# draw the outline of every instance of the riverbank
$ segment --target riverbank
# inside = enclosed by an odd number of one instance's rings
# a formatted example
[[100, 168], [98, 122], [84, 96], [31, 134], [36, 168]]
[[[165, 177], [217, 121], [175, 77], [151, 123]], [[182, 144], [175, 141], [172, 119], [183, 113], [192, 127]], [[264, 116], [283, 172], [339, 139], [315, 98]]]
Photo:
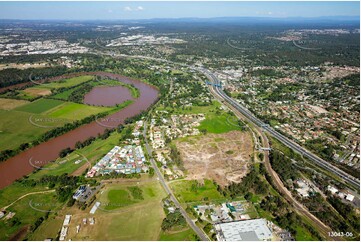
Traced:
[[[83, 125], [71, 131], [29, 149], [5, 161], [0, 164], [0, 188], [10, 185], [14, 181], [30, 173], [35, 169], [29, 162], [31, 160], [36, 160], [40, 164], [46, 164], [56, 159], [59, 155], [60, 151], [69, 147], [74, 149], [76, 142], [85, 140], [91, 137], [95, 137], [102, 133], [107, 129], [116, 127], [120, 124], [123, 124], [125, 120], [139, 114], [143, 111], [147, 110], [151, 105], [157, 101], [158, 97], [158, 90], [152, 85], [117, 74], [102, 72], [84, 72], [82, 73], [76, 73], [76, 75], [94, 75], [122, 82], [126, 84], [132, 85], [139, 90], [140, 95], [134, 102], [117, 112], [100, 119], [97, 119], [89, 124]], [[61, 77], [56, 80], [64, 79], [64, 75]]]

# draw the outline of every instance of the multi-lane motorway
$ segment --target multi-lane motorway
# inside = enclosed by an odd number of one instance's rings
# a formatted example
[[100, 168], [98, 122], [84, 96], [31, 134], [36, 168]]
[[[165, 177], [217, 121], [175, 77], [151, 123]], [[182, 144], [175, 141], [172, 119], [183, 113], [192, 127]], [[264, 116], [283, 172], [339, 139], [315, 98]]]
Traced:
[[[252, 114], [250, 111], [239, 103], [234, 101], [234, 100], [226, 95], [219, 86], [215, 86], [215, 91], [225, 100], [245, 116], [255, 125], [262, 128], [285, 145], [290, 148], [312, 161], [317, 165], [334, 174], [340, 178], [346, 183], [353, 187], [359, 192], [360, 186], [360, 180], [350, 175], [333, 165], [307, 150], [272, 128], [267, 124], [263, 122]], [[208, 70], [204, 68], [200, 67], [191, 66], [181, 63], [176, 63], [162, 58], [158, 58], [142, 56], [138, 56], [120, 55], [112, 54], [113, 57], [137, 58], [146, 59], [170, 63], [182, 66], [187, 67], [194, 70], [199, 71], [207, 76], [215, 84], [220, 84], [220, 80], [212, 73]]]
[[276, 131], [267, 124], [263, 122], [252, 114], [249, 110], [225, 94], [222, 89], [217, 85], [220, 84], [219, 79], [212, 73], [208, 70], [203, 68], [197, 68], [204, 74], [215, 84], [214, 89], [217, 93], [220, 96], [252, 122], [256, 126], [261, 128], [266, 131], [285, 145], [290, 148], [312, 161], [319, 166], [333, 173], [339, 177], [347, 183], [358, 190], [360, 186], [360, 180], [350, 175], [312, 153], [289, 139], [283, 135]]
[[[253, 115], [249, 110], [233, 100], [233, 99], [227, 96], [219, 86], [214, 86], [213, 90], [229, 104], [261, 130], [264, 130], [280, 141], [285, 145], [313, 161], [320, 166], [335, 174], [346, 182], [359, 190], [360, 185], [360, 181], [318, 157], [300, 146], [281, 134], [274, 130], [267, 124], [263, 122]], [[292, 195], [287, 193], [287, 189], [283, 187], [282, 183], [275, 172], [270, 172], [272, 177], [280, 187], [280, 191], [284, 191], [285, 198], [294, 204], [296, 208], [310, 219], [319, 229], [324, 238], [330, 240], [333, 239], [328, 236], [330, 229], [326, 226], [293, 198]], [[160, 182], [171, 199], [180, 210], [190, 227], [194, 230], [201, 240], [205, 241], [209, 239], [200, 228], [197, 227], [186, 212], [182, 207], [164, 179], [154, 160], [151, 158], [150, 160], [154, 168]], [[216, 76], [207, 69], [199, 67], [191, 66], [181, 63], [175, 63], [166, 59], [142, 56], [136, 56], [124, 55], [112, 53], [111, 56], [121, 58], [134, 58], [145, 59], [175, 64], [180, 66], [187, 67], [196, 71], [198, 71], [206, 75], [209, 80], [216, 84], [220, 84], [220, 82]], [[147, 127], [145, 123], [143, 136], [144, 135], [146, 142], [145, 146], [149, 155], [151, 156], [152, 151], [147, 141], [146, 134]], [[261, 135], [267, 141], [264, 143], [268, 144], [267, 138], [262, 132]], [[96, 54], [106, 55], [108, 53], [105, 52]], [[269, 169], [273, 171], [269, 164]]]
[[[216, 86], [215, 89], [218, 93], [225, 100], [229, 103], [245, 116], [255, 125], [262, 128], [285, 145], [290, 148], [312, 161], [317, 165], [334, 174], [338, 176], [342, 180], [353, 187], [359, 192], [360, 186], [360, 180], [348, 174], [335, 166], [324, 160], [320, 158], [316, 155], [302, 147], [285, 136], [278, 132], [262, 121], [253, 115], [249, 110], [226, 95], [219, 86]], [[200, 67], [191, 66], [181, 63], [175, 63], [171, 61], [165, 59], [152, 57], [140, 56], [118, 55], [118, 57], [146, 59], [168, 63], [170, 63], [182, 66], [187, 67], [194, 70], [199, 71], [207, 76], [215, 84], [220, 84], [220, 82], [216, 76], [208, 70], [204, 68]], [[113, 56], [117, 56], [115, 53]]]
[[[270, 163], [269, 158], [269, 152], [268, 148], [270, 148], [269, 142], [267, 137], [263, 131], [262, 128], [254, 125], [250, 125], [252, 126], [248, 126], [252, 132], [254, 132], [258, 134], [260, 138], [260, 142], [263, 148], [267, 148], [263, 150], [265, 155], [263, 159], [264, 164], [268, 174], [272, 177], [273, 184], [284, 198], [296, 209], [295, 211], [304, 217], [308, 222], [312, 226], [317, 229], [320, 234], [324, 240], [334, 240], [340, 238], [333, 238], [329, 236], [331, 229], [320, 220], [316, 216], [309, 212], [307, 208], [296, 199], [292, 194], [284, 185], [279, 176], [273, 169]], [[224, 104], [229, 107], [236, 116], [244, 120], [248, 119], [239, 111], [235, 108], [229, 103], [225, 102]], [[215, 86], [211, 86], [210, 89], [211, 93], [221, 102], [225, 101], [222, 95], [220, 95]], [[255, 142], [259, 142], [255, 136]]]

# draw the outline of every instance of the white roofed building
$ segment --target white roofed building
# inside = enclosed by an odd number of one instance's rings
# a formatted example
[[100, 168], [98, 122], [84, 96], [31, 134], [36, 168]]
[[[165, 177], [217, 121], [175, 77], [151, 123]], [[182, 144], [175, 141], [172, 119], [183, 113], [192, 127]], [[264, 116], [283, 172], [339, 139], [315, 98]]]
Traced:
[[245, 220], [241, 221], [231, 222], [216, 224], [215, 228], [217, 232], [217, 240], [222, 241], [260, 241], [271, 240], [273, 235], [270, 229], [267, 224], [267, 221], [264, 219], [254, 219], [250, 220]]

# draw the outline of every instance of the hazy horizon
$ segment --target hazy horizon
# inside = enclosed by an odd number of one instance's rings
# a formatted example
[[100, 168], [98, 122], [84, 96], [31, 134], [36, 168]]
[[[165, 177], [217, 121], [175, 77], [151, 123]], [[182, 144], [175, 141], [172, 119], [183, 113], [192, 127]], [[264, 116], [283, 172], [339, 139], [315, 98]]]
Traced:
[[302, 2], [90, 2], [85, 1], [81, 2], [0, 2], [0, 19], [31, 20], [142, 20], [155, 19], [210, 18], [243, 17], [264, 18], [262, 17], [277, 18], [298, 18], [347, 17], [360, 17], [360, 4], [358, 1], [344, 2], [310, 2], [306, 1]]

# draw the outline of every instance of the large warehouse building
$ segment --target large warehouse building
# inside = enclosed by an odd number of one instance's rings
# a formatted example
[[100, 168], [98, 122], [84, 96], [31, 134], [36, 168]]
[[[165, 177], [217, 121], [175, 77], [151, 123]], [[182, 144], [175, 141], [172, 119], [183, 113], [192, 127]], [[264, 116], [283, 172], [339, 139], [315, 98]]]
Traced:
[[217, 239], [220, 241], [263, 241], [272, 239], [272, 233], [267, 225], [267, 221], [264, 219], [253, 219], [251, 220], [247, 220], [241, 221], [231, 222], [216, 224], [215, 228], [217, 232]]

